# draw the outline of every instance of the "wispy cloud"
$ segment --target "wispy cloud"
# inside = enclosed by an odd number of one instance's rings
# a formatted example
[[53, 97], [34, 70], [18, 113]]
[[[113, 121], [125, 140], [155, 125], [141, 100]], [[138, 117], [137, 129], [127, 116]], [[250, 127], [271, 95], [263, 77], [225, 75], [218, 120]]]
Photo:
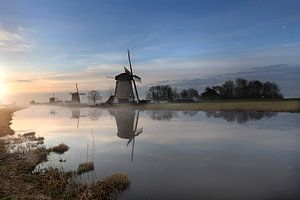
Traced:
[[14, 31], [8, 30], [0, 26], [0, 51], [5, 52], [22, 52], [27, 51], [31, 49], [33, 45], [27, 38], [27, 29], [23, 28], [24, 27], [17, 26]]
[[14, 80], [6, 80], [5, 83], [31, 83], [32, 81], [33, 80], [25, 79], [16, 79]]

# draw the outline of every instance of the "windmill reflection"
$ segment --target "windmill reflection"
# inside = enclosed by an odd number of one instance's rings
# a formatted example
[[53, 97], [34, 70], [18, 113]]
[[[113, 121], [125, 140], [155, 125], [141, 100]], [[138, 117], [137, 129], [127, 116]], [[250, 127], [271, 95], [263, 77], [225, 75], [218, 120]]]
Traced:
[[86, 115], [81, 115], [81, 111], [80, 108], [76, 107], [73, 107], [71, 108], [72, 114], [71, 118], [73, 119], [77, 119], [77, 128], [79, 128], [80, 118], [82, 117], [86, 117]]
[[130, 110], [109, 110], [109, 113], [114, 116], [116, 121], [117, 127], [117, 136], [123, 139], [128, 139], [127, 146], [131, 143], [132, 145], [131, 158], [131, 162], [133, 162], [134, 147], [135, 143], [135, 138], [143, 132], [143, 128], [138, 128], [139, 112], [140, 111]]
[[57, 113], [54, 105], [52, 108], [51, 106], [50, 113], [52, 116], [53, 114], [53, 118], [55, 121], [56, 113]]

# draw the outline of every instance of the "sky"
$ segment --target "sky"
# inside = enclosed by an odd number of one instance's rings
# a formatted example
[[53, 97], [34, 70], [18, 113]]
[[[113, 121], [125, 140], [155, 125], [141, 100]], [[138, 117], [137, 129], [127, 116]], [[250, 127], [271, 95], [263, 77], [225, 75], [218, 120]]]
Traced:
[[81, 91], [96, 90], [108, 90], [114, 88], [114, 80], [106, 77], [123, 72], [123, 67], [128, 65], [126, 50], [131, 50], [134, 73], [142, 77], [142, 86], [165, 80], [174, 80], [200, 78], [211, 75], [240, 71], [253, 67], [281, 64], [300, 64], [300, 0], [226, 0], [222, 1], [180, 0], [153, 0], [149, 1], [135, 0], [89, 0], [85, 1], [71, 0], [0, 0], [0, 102], [21, 101], [22, 95], [28, 95], [33, 99], [40, 94], [61, 93], [74, 91], [77, 82]]

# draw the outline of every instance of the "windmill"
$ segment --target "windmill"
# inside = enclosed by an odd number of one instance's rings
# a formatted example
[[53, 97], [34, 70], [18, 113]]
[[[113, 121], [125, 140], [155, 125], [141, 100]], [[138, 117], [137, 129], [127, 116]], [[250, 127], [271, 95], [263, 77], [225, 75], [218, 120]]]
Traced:
[[54, 103], [58, 102], [59, 99], [55, 97], [54, 93], [54, 91], [52, 96], [49, 100], [50, 103]]
[[70, 93], [71, 97], [71, 101], [72, 103], [76, 103], [80, 104], [81, 103], [80, 99], [80, 95], [87, 95], [84, 93], [79, 93], [78, 86], [76, 82], [76, 92], [72, 93], [71, 91]]
[[115, 91], [115, 95], [111, 96], [108, 102], [110, 102], [111, 98], [112, 97], [116, 98], [118, 101], [118, 103], [132, 103], [136, 102], [139, 103], [139, 97], [137, 89], [136, 82], [141, 82], [141, 78], [133, 73], [132, 65], [131, 63], [130, 52], [129, 50], [127, 51], [128, 55], [128, 59], [130, 70], [128, 70], [125, 66], [124, 68], [125, 72], [118, 75], [114, 77], [116, 81]]
[[128, 140], [127, 145], [128, 146], [131, 142], [132, 144], [131, 157], [131, 162], [133, 162], [133, 157], [135, 141], [135, 138], [143, 132], [143, 128], [138, 128], [139, 112], [139, 111], [123, 109], [119, 110], [109, 110], [109, 113], [115, 117], [118, 133], [117, 131], [117, 136], [120, 138]]

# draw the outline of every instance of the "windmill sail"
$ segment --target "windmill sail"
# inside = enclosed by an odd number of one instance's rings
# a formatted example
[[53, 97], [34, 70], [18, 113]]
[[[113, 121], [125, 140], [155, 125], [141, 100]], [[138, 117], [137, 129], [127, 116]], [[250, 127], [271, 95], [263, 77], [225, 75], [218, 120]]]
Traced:
[[[128, 49], [128, 58], [130, 69], [131, 75], [133, 76], [132, 64], [131, 63], [130, 52]], [[133, 83], [136, 95], [137, 101], [138, 103], [139, 101], [139, 97], [136, 84], [134, 78], [133, 79]]]

